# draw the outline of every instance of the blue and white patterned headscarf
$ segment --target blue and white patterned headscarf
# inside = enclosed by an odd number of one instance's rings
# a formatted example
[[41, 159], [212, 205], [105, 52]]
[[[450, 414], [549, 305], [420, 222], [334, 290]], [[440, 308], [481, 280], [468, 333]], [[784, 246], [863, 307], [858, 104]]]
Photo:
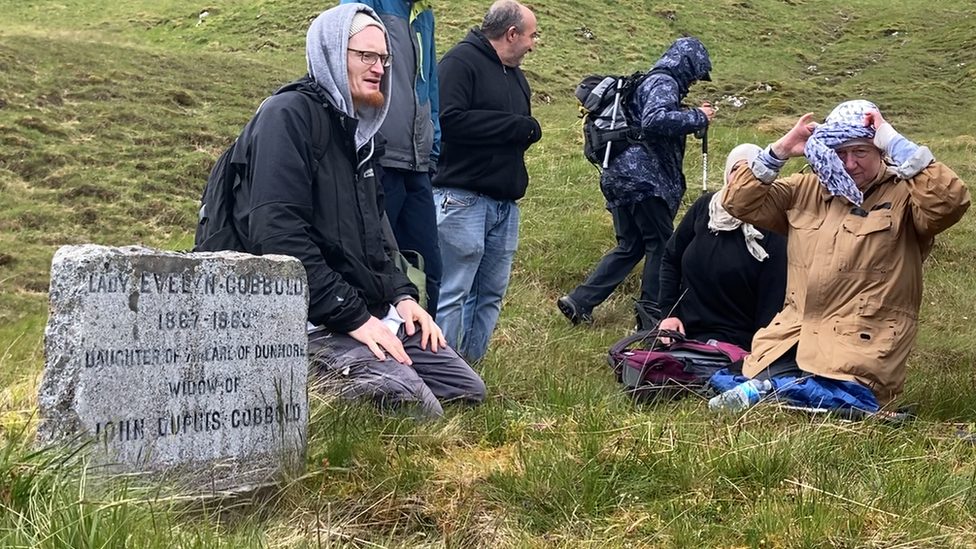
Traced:
[[804, 152], [808, 161], [817, 174], [821, 184], [834, 196], [842, 196], [859, 207], [863, 200], [863, 195], [845, 169], [834, 149], [847, 142], [856, 139], [873, 140], [876, 131], [868, 126], [864, 126], [864, 117], [867, 112], [879, 109], [872, 103], [865, 100], [853, 100], [839, 104], [816, 129], [806, 143]]

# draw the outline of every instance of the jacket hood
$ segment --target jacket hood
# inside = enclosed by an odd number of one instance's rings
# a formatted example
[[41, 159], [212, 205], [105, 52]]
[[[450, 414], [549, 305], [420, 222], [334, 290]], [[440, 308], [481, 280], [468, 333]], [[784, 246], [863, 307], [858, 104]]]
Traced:
[[[382, 24], [380, 19], [372, 8], [363, 4], [352, 3], [339, 5], [320, 14], [310, 25], [306, 39], [306, 54], [308, 73], [329, 97], [336, 108], [347, 115], [358, 120], [355, 140], [357, 149], [369, 141], [381, 127], [389, 108], [389, 100], [391, 85], [391, 67], [385, 71], [380, 84], [380, 91], [385, 95], [382, 107], [361, 106], [354, 110], [348, 81], [347, 52], [349, 30], [353, 19], [358, 12], [365, 12]], [[387, 35], [386, 39], [388, 51], [392, 49]]]
[[677, 39], [653, 66], [653, 70], [666, 70], [678, 83], [681, 89], [682, 95], [686, 94], [694, 81], [710, 81], [711, 62], [706, 48], [697, 38], [691, 37]]
[[473, 27], [462, 41], [473, 46], [487, 57], [500, 65], [504, 66], [501, 61], [497, 53], [491, 43], [483, 33], [479, 27]]

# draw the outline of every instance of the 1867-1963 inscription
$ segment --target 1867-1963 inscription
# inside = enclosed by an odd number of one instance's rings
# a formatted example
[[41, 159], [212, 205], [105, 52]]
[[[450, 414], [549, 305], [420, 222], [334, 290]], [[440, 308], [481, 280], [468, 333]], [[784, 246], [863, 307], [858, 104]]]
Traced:
[[308, 419], [306, 337], [307, 288], [304, 268], [296, 259], [279, 256], [258, 257], [234, 253], [182, 254], [139, 247], [111, 248], [90, 245], [63, 247], [52, 263], [51, 314], [46, 335], [46, 367], [40, 393], [41, 417], [37, 440], [44, 444], [81, 434], [94, 441], [104, 462], [126, 471], [167, 472], [204, 490], [238, 488], [266, 481], [287, 462], [299, 462], [304, 446]]

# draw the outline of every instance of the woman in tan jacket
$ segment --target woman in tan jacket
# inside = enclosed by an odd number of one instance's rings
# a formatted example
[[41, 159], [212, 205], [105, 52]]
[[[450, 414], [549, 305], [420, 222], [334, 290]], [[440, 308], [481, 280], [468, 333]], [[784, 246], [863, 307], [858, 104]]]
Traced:
[[[819, 125], [812, 121], [813, 113], [804, 114], [788, 133], [768, 147], [749, 164], [750, 170], [739, 170], [724, 192], [723, 205], [736, 218], [788, 236], [788, 275], [784, 309], [754, 337], [751, 355], [745, 359], [743, 374], [760, 378], [810, 374], [860, 383], [871, 389], [883, 407], [903, 391], [907, 358], [915, 339], [923, 284], [922, 263], [931, 249], [935, 236], [957, 222], [970, 205], [970, 192], [952, 170], [935, 160], [928, 148], [916, 145], [896, 132], [872, 103], [860, 100], [842, 103]], [[816, 173], [799, 173], [784, 179], [776, 179], [787, 158], [805, 155]]]

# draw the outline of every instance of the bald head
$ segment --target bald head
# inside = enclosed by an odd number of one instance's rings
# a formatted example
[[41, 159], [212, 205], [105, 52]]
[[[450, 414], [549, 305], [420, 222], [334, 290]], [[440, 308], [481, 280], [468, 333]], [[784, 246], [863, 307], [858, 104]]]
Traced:
[[512, 27], [521, 28], [524, 23], [523, 11], [523, 6], [519, 3], [513, 0], [498, 0], [491, 6], [484, 19], [481, 28], [483, 34], [490, 40], [496, 40], [502, 38], [507, 30]]
[[526, 54], [534, 49], [535, 41], [538, 36], [536, 19], [532, 11], [514, 0], [498, 0], [490, 8], [484, 19], [481, 28], [482, 33], [491, 43], [503, 64], [510, 67], [517, 67], [521, 62]]

